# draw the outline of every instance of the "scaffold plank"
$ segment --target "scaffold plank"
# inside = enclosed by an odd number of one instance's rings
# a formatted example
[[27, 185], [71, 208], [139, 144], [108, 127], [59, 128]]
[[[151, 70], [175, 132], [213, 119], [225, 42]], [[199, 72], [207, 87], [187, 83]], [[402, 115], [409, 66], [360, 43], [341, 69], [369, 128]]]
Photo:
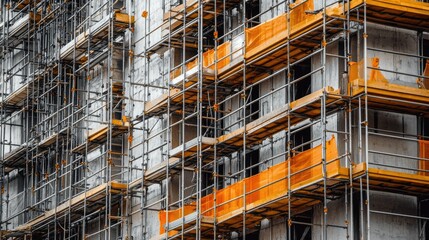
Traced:
[[2, 160], [3, 164], [5, 167], [5, 172], [9, 172], [18, 167], [24, 167], [26, 162], [26, 156], [25, 158], [27, 148], [27, 144], [24, 144], [16, 148], [5, 154]]
[[[395, 84], [373, 81], [367, 81], [367, 92], [368, 106], [372, 108], [387, 111], [395, 111], [400, 113], [417, 114], [422, 114], [427, 115], [429, 111], [429, 90]], [[349, 96], [355, 97], [365, 93], [365, 81], [362, 79], [356, 79], [349, 82]], [[362, 102], [364, 99], [362, 96]], [[356, 97], [354, 101], [357, 101]]]
[[19, 0], [21, 1], [16, 1], [18, 2], [11, 7], [13, 7], [13, 11], [18, 11], [22, 10], [26, 7], [31, 3], [36, 4], [37, 4], [42, 0]]
[[168, 106], [168, 102], [169, 96], [173, 101], [179, 97], [180, 90], [175, 88], [172, 88], [169, 93], [165, 93], [158, 97], [153, 100], [145, 102], [144, 113], [147, 117], [148, 117], [162, 113], [163, 113], [167, 110], [166, 107]]
[[45, 212], [41, 215], [33, 219], [25, 224], [19, 226], [13, 231], [27, 231], [47, 221], [56, 215], [63, 214], [70, 208], [73, 209], [84, 203], [84, 201], [103, 201], [105, 196], [106, 188], [110, 188], [118, 191], [111, 191], [112, 194], [119, 194], [127, 189], [127, 185], [120, 183], [112, 181], [112, 182], [102, 184], [86, 191], [57, 206], [54, 208]]
[[369, 182], [369, 189], [387, 192], [407, 194], [414, 195], [425, 195], [425, 196], [429, 195], [429, 176], [422, 175], [417, 172], [415, 173], [409, 173], [401, 172], [397, 170], [390, 170], [382, 169], [375, 167], [371, 167], [371, 162], [368, 169], [366, 163], [361, 163], [353, 167], [353, 178], [358, 179], [362, 179], [366, 187], [367, 183], [366, 174], [368, 174]]
[[45, 138], [41, 141], [38, 143], [39, 147], [48, 147], [54, 145], [57, 141], [62, 141], [62, 138], [68, 134], [69, 130], [70, 129], [67, 128], [63, 129], [59, 132], [57, 132]]
[[[167, 162], [170, 168], [180, 163], [180, 158], [175, 157], [171, 157], [168, 161], [163, 161], [161, 163], [157, 164], [154, 166], [145, 171], [143, 175], [145, 184], [147, 184], [147, 182], [153, 183], [154, 182], [159, 182], [165, 179], [166, 174]], [[142, 178], [138, 178], [129, 184], [129, 188], [132, 189], [140, 188], [142, 184]], [[174, 168], [170, 170], [170, 173], [175, 173]]]
[[327, 95], [327, 104], [337, 101], [335, 106], [339, 106], [344, 103], [337, 100], [341, 98], [339, 95], [339, 90], [335, 90], [331, 87], [326, 87], [326, 89], [321, 89], [295, 101], [292, 101], [290, 105], [286, 105], [263, 116], [256, 120], [245, 125], [245, 126], [224, 135], [218, 137], [218, 144], [226, 144], [229, 146], [243, 146], [243, 134], [246, 133], [246, 145], [250, 145], [260, 143], [269, 136], [288, 128], [288, 117], [290, 112], [291, 124], [292, 126], [306, 119], [320, 117], [321, 109], [321, 105], [320, 100], [325, 92]]
[[[220, 227], [229, 230], [234, 228], [238, 229], [244, 222], [248, 226], [256, 225], [262, 218], [286, 212], [289, 202], [294, 213], [303, 212], [309, 209], [315, 204], [319, 203], [324, 190], [320, 187], [325, 180], [322, 171], [322, 146], [320, 145], [309, 150], [303, 152], [282, 163], [273, 166], [257, 174], [235, 183], [206, 196], [201, 199], [201, 216], [213, 217], [213, 223], [209, 228], [215, 223]], [[326, 177], [328, 195], [335, 195], [334, 188], [340, 191], [345, 186], [339, 183], [349, 179], [349, 169], [340, 166], [335, 138], [333, 138], [326, 143], [327, 172]], [[160, 235], [165, 234], [164, 226], [166, 222], [168, 213], [168, 236], [179, 233], [181, 228], [195, 225], [196, 217], [196, 203], [190, 203], [183, 208], [160, 212]], [[290, 181], [290, 191], [301, 196], [293, 196], [289, 199], [288, 181]], [[289, 180], [288, 162], [290, 160], [291, 174]], [[216, 205], [216, 217], [212, 214]], [[247, 213], [244, 221], [243, 217], [243, 211]], [[216, 201], [213, 197], [216, 193]], [[181, 216], [183, 211], [185, 215]]]
[[[77, 37], [68, 43], [60, 49], [60, 59], [68, 61], [75, 59], [82, 59], [84, 63], [88, 57], [84, 55], [87, 51], [87, 45], [91, 44], [93, 48], [98, 43], [103, 39], [107, 37], [111, 20], [115, 23], [113, 24], [114, 28], [113, 31], [118, 32], [124, 32], [130, 25], [134, 23], [134, 17], [120, 12], [116, 12], [106, 16], [101, 20], [84, 32], [80, 33]], [[106, 48], [108, 47], [106, 43]]]
[[[217, 14], [221, 14], [224, 9], [235, 7], [242, 2], [239, 0], [221, 1], [223, 0], [205, 0], [200, 1], [196, 0], [187, 0], [186, 2], [171, 8], [170, 11], [166, 12], [163, 17], [163, 23], [161, 28], [163, 31], [163, 36], [167, 35], [169, 31], [173, 31], [180, 28], [183, 25], [185, 18], [187, 23], [198, 18], [198, 6], [199, 2], [203, 8], [201, 8], [203, 16], [203, 26], [209, 26], [212, 22]], [[216, 1], [216, 9], [215, 6], [215, 1]]]
[[31, 92], [31, 88], [29, 83], [26, 83], [20, 87], [16, 90], [14, 91], [3, 100], [3, 104], [5, 105], [16, 106], [23, 106], [24, 102], [27, 98], [27, 95], [30, 90]]
[[194, 155], [199, 147], [200, 143], [201, 145], [201, 150], [212, 146], [218, 142], [215, 138], [205, 137], [198, 138], [200, 137], [198, 137], [191, 140], [190, 140], [185, 143], [178, 146], [170, 150], [170, 157], [176, 157], [181, 158], [182, 156], [187, 157]]
[[351, 15], [353, 20], [356, 20], [355, 14], [354, 10], [359, 9], [362, 14], [364, 10], [362, 6], [366, 5], [366, 17], [368, 21], [398, 27], [403, 27], [408, 29], [427, 30], [429, 29], [429, 21], [426, 20], [429, 18], [429, 3], [421, 1], [411, 0], [352, 0], [350, 3]]
[[[100, 145], [106, 142], [108, 137], [109, 130], [110, 128], [108, 124], [103, 124], [94, 129], [89, 131], [85, 142], [78, 146], [73, 149], [72, 152], [83, 154], [87, 151], [88, 152], [92, 151]], [[112, 119], [111, 126], [111, 138], [118, 136], [127, 132], [131, 124], [125, 116], [122, 120]]]

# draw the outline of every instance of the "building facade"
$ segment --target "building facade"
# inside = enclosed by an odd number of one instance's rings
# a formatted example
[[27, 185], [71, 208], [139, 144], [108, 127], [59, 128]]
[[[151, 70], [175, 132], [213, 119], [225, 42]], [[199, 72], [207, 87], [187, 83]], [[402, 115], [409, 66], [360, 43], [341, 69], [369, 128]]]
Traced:
[[297, 1], [265, 0], [115, 0], [2, 0], [0, 31], [1, 90], [0, 95], [0, 199], [0, 238], [5, 239], [292, 239], [310, 240], [347, 239], [429, 239], [429, 88], [429, 2], [413, 0], [301, 0]]

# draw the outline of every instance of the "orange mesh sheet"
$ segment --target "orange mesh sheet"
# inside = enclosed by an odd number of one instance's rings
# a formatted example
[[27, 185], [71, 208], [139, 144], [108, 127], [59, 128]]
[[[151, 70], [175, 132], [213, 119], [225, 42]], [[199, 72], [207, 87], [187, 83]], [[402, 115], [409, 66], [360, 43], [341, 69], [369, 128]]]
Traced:
[[[259, 25], [245, 30], [246, 38], [246, 58], [247, 58], [257, 52], [267, 49], [272, 46], [276, 44], [286, 38], [288, 34], [287, 27], [287, 13], [281, 15]], [[306, 20], [308, 16], [305, 11], [314, 11], [314, 5], [313, 0], [303, 0], [291, 5], [292, 9], [293, 8], [290, 12], [290, 24], [291, 28]]]
[[[355, 62], [350, 62], [350, 67], [349, 80], [352, 81], [358, 79], [363, 79], [364, 77], [364, 63], [362, 59], [359, 63]], [[380, 70], [376, 69], [368, 69], [368, 81], [384, 83], [388, 83], [388, 81], [384, 76]], [[379, 58], [375, 57], [376, 58], [370, 58], [368, 61], [368, 66], [372, 67], [373, 68], [379, 68]]]
[[[160, 211], [159, 215], [160, 227], [160, 233], [162, 234], [165, 232], [164, 227], [166, 223], [167, 219], [167, 213], [168, 215], [168, 221], [171, 222], [172, 222], [179, 219], [183, 217], [182, 214], [182, 208], [178, 208], [180, 209], [165, 211]], [[184, 216], [185, 216], [192, 213], [196, 211], [195, 205], [188, 205], [183, 208], [184, 210]], [[175, 231], [171, 231], [170, 230], [169, 235], [173, 235], [177, 232]]]
[[428, 172], [419, 172], [420, 175], [429, 176], [429, 165], [429, 160], [423, 160], [425, 159], [429, 159], [429, 141], [427, 140], [419, 140], [419, 156], [421, 159], [419, 162], [419, 169], [422, 170], [428, 171]]
[[[182, 70], [183, 66], [181, 67], [176, 69], [172, 71], [170, 76], [171, 78], [172, 79], [173, 79], [181, 75], [183, 72]], [[185, 63], [185, 69], [188, 70], [192, 69], [194, 67], [198, 64], [198, 58], [195, 58], [195, 59], [190, 62], [189, 61], [186, 65]]]
[[[217, 70], [221, 69], [231, 62], [229, 57], [227, 57], [231, 52], [231, 43], [232, 42], [228, 41], [217, 47], [217, 62], [218, 60], [217, 66]], [[211, 49], [203, 53], [203, 67], [208, 67], [213, 70], [215, 69], [215, 49]]]
[[[216, 51], [214, 49], [210, 49], [202, 54], [203, 56], [203, 67], [205, 68], [209, 68], [213, 70], [215, 69], [215, 64], [216, 56], [217, 58], [217, 69], [219, 70], [221, 69], [230, 63], [231, 43], [232, 42], [228, 41], [218, 46]], [[186, 70], [189, 70], [197, 66], [198, 62], [198, 58], [195, 58], [194, 60], [190, 62], [185, 65]], [[178, 68], [174, 70], [173, 70], [171, 74], [171, 78], [174, 79], [173, 78], [177, 77], [183, 73], [182, 68]], [[217, 56], [216, 55], [215, 57], [215, 53], [217, 53]]]
[[[235, 183], [229, 186], [215, 192], [216, 196], [216, 218], [225, 217], [243, 209], [243, 193], [246, 192], [246, 203], [247, 209], [258, 206], [284, 196], [288, 194], [288, 167], [289, 161], [291, 166], [291, 185], [293, 189], [308, 183], [322, 179], [322, 146], [320, 145], [309, 150], [302, 152], [288, 160], [267, 169], [255, 175]], [[327, 172], [334, 172], [340, 168], [340, 165], [335, 138], [333, 137], [327, 143], [327, 163], [328, 161]], [[210, 217], [214, 217], [214, 194], [209, 194], [201, 199], [201, 212], [203, 216]], [[168, 211], [169, 217], [168, 221], [171, 222], [180, 218], [181, 209]], [[159, 216], [161, 223], [160, 234], [164, 233], [164, 226], [166, 222], [166, 211], [160, 211]], [[195, 203], [185, 206], [185, 214], [195, 211]]]

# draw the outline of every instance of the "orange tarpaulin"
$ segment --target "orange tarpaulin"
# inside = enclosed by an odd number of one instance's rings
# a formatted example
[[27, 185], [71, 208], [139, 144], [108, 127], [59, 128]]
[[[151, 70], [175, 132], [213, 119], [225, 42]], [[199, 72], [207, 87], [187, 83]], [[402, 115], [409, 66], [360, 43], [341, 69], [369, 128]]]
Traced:
[[[288, 39], [288, 34], [296, 34], [310, 26], [317, 23], [322, 20], [322, 12], [314, 12], [314, 0], [301, 0], [291, 4], [289, 15], [285, 13], [254, 27], [245, 29], [245, 58], [248, 59], [256, 55], [272, 48]], [[217, 47], [217, 49], [211, 49], [203, 53], [203, 67], [208, 67], [213, 70], [215, 69], [214, 63], [215, 56], [215, 52], [217, 52], [218, 65], [217, 68], [219, 70], [228, 65], [231, 61], [231, 41], [227, 41]], [[183, 70], [188, 70], [197, 65], [198, 61], [194, 60], [183, 67], [175, 70], [172, 73], [172, 79], [183, 73]], [[327, 8], [326, 13], [328, 15], [337, 16], [342, 14], [342, 8], [338, 5], [334, 5]], [[288, 31], [288, 15], [290, 19], [290, 31]]]
[[[171, 222], [172, 222], [181, 218], [196, 211], [194, 210], [196, 209], [194, 205], [188, 205], [183, 208], [178, 208], [180, 209], [165, 211], [161, 211], [159, 215], [160, 226], [160, 230], [161, 234], [164, 233], [164, 227], [166, 223], [167, 219], [167, 212], [168, 214], [168, 221]], [[176, 233], [174, 231], [170, 231], [170, 234], [173, 235]], [[184, 216], [182, 216], [182, 209], [184, 210]]]
[[[231, 53], [231, 43], [232, 42], [228, 41], [217, 47], [217, 69], [221, 69], [227, 65], [230, 61], [230, 57], [227, 56]], [[215, 69], [215, 49], [211, 49], [203, 53], [203, 65], [204, 67], [208, 67], [213, 70]]]
[[[419, 169], [421, 170], [428, 171], [426, 172], [420, 171], [419, 173], [420, 175], [429, 176], [429, 141], [427, 140], [419, 140], [419, 156], [421, 159], [419, 162]], [[428, 160], [423, 160], [426, 159]]]
[[429, 89], [429, 60], [426, 60], [426, 64], [423, 72], [423, 76], [425, 76], [425, 78], [419, 78], [417, 81], [417, 85], [418, 83], [419, 88], [428, 89]]
[[[368, 81], [384, 83], [388, 83], [388, 81], [384, 76], [380, 70], [378, 70], [379, 66], [379, 58], [375, 57], [369, 59], [367, 64], [370, 68], [371, 67], [376, 69], [369, 69], [367, 70], [368, 76]], [[362, 59], [359, 63], [355, 62], [351, 62], [349, 63], [350, 67], [349, 80], [352, 81], [358, 79], [363, 79], [364, 77], [364, 63]]]
[[[231, 49], [231, 43], [232, 42], [228, 41], [218, 46], [216, 52], [214, 49], [210, 49], [202, 54], [203, 56], [203, 67], [205, 68], [209, 68], [213, 70], [215, 69], [215, 60], [217, 60], [217, 69], [219, 70], [226, 66], [226, 65], [230, 63], [230, 61], [231, 55], [230, 57]], [[195, 58], [194, 60], [186, 64], [185, 67], [186, 70], [189, 70], [193, 68], [198, 65], [198, 58]], [[179, 68], [172, 71], [171, 77], [172, 79], [176, 77], [177, 77], [183, 73], [182, 68]], [[215, 53], [217, 53], [216, 57]]]
[[[288, 34], [287, 27], [287, 12], [259, 25], [245, 30], [246, 38], [246, 57], [247, 59], [252, 52], [260, 51], [269, 47], [286, 38]], [[291, 5], [292, 10], [290, 12], [290, 25], [291, 27], [305, 21], [308, 16], [305, 11], [314, 11], [314, 5], [313, 0], [303, 0]]]
[[[216, 196], [216, 217], [218, 218], [227, 216], [235, 211], [239, 211], [243, 209], [243, 193], [246, 192], [246, 203], [247, 209], [269, 202], [287, 195], [288, 191], [288, 167], [289, 161], [291, 168], [291, 184], [293, 190], [305, 184], [323, 178], [322, 165], [322, 146], [320, 145], [303, 152], [286, 161], [271, 167], [257, 174], [247, 178], [215, 192]], [[340, 165], [335, 138], [334, 137], [326, 143], [327, 172], [331, 172], [340, 168]], [[201, 199], [201, 215], [208, 217], [215, 217], [214, 210], [215, 205], [214, 194], [209, 194]], [[160, 211], [159, 215], [160, 223], [160, 234], [165, 232], [164, 227], [166, 223], [166, 216], [168, 212], [168, 222], [172, 222], [181, 218], [181, 209], [171, 211]], [[186, 215], [196, 211], [196, 202], [185, 206], [184, 210]]]

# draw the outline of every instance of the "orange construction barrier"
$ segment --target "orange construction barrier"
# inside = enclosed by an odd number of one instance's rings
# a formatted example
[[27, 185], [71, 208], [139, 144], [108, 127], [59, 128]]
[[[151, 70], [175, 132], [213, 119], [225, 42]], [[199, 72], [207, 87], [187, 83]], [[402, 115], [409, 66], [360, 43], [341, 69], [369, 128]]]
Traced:
[[[429, 142], [428, 140], [419, 140], [419, 156], [421, 159], [419, 162], [419, 170], [421, 170], [428, 171], [428, 172], [424, 172], [420, 171], [419, 174], [420, 175], [429, 176]], [[428, 160], [424, 160], [424, 159], [428, 159]]]
[[[287, 24], [287, 13], [285, 13], [259, 25], [245, 30], [246, 38], [246, 58], [248, 58], [256, 52], [260, 52], [271, 47], [284, 39], [288, 37]], [[292, 9], [290, 12], [290, 24], [291, 28], [306, 20], [307, 16], [306, 11], [314, 11], [314, 5], [313, 0], [302, 0], [290, 5]]]
[[[349, 63], [350, 67], [349, 77], [349, 81], [351, 81], [364, 78], [364, 63], [362, 59], [359, 63], [355, 62], [351, 62]], [[376, 69], [368, 69], [368, 81], [375, 82], [385, 83], [389, 83], [380, 70]], [[367, 65], [373, 68], [379, 68], [379, 58], [375, 57], [376, 58], [370, 58]]]
[[[216, 217], [227, 218], [235, 213], [244, 209], [243, 202], [244, 192], [246, 192], [246, 209], [250, 209], [272, 201], [285, 196], [288, 194], [288, 166], [290, 162], [291, 169], [290, 173], [291, 187], [294, 190], [303, 185], [321, 180], [323, 176], [322, 167], [322, 146], [320, 145], [300, 153], [286, 161], [271, 167], [257, 174], [240, 181], [206, 196], [201, 199], [201, 215], [208, 217], [215, 217], [214, 208], [216, 204]], [[327, 172], [332, 172], [340, 169], [340, 163], [335, 138], [334, 137], [326, 143]], [[165, 232], [164, 228], [167, 212], [169, 217], [168, 221], [171, 222], [181, 218], [181, 209], [170, 211], [159, 211], [159, 218], [161, 223], [160, 234]], [[196, 211], [196, 202], [185, 206], [185, 215]], [[216, 196], [216, 203], [213, 197]], [[168, 234], [173, 234], [173, 230]]]

